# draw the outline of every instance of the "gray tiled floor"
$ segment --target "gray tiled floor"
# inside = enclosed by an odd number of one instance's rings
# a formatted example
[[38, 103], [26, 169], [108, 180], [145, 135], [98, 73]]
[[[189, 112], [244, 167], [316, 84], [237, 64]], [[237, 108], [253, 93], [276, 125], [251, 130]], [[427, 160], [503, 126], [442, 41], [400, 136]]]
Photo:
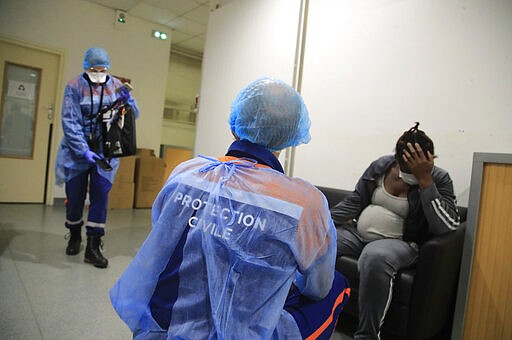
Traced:
[[[16, 339], [95, 339], [131, 339], [131, 332], [117, 316], [110, 304], [108, 291], [129, 263], [149, 231], [151, 220], [151, 209], [111, 210], [108, 217], [104, 253], [109, 260], [109, 267], [105, 269], [98, 269], [83, 262], [83, 248], [78, 256], [65, 256], [65, 245], [63, 221], [65, 214], [63, 206], [50, 206], [26, 204], [0, 204], [0, 338], [5, 340]], [[350, 340], [349, 336], [337, 332], [332, 338], [336, 340]]]

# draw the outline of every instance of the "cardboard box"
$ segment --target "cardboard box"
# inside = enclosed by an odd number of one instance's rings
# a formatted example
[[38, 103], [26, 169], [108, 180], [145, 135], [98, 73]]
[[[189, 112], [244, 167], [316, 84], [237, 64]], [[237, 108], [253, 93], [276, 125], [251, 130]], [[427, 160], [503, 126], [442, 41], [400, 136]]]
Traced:
[[136, 161], [135, 178], [135, 189], [134, 208], [151, 208], [157, 195], [161, 190], [164, 178], [165, 168], [165, 163], [163, 159], [152, 157], [138, 157]]
[[132, 209], [133, 207], [135, 186], [134, 182], [125, 182], [115, 181], [113, 186], [109, 194], [108, 201], [108, 209]]
[[178, 147], [165, 146], [163, 150], [163, 158], [166, 164], [164, 179], [166, 180], [175, 168], [177, 166], [183, 162], [192, 159], [193, 155], [192, 150]]
[[138, 148], [136, 152], [136, 156], [139, 157], [155, 157], [155, 153], [154, 153], [153, 149], [150, 149]]
[[134, 156], [130, 156], [128, 157], [124, 157], [120, 158], [120, 164], [115, 177], [114, 183], [117, 182], [125, 182], [132, 183], [134, 182], [136, 157]]

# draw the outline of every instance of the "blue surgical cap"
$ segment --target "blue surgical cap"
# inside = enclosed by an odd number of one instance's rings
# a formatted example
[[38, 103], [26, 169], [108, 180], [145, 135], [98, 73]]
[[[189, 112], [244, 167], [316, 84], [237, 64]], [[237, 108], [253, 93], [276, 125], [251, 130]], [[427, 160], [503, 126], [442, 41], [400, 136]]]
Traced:
[[232, 104], [229, 122], [232, 132], [241, 140], [246, 140], [259, 145], [271, 151], [276, 151], [309, 142], [311, 138], [309, 132], [311, 124], [307, 109], [300, 94], [293, 88], [281, 80], [265, 77], [256, 80], [243, 89], [238, 95]]
[[102, 48], [98, 47], [92, 47], [85, 52], [84, 57], [83, 66], [84, 70], [94, 66], [101, 66], [105, 67], [110, 68], [110, 62], [108, 54], [106, 50]]

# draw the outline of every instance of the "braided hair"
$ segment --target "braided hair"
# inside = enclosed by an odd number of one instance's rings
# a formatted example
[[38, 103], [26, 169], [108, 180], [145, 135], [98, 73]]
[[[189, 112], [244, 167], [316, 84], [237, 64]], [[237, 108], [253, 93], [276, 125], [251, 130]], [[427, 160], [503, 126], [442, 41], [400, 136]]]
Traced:
[[402, 157], [404, 149], [408, 151], [407, 143], [411, 143], [414, 147], [415, 142], [419, 144], [425, 155], [430, 151], [431, 154], [434, 155], [434, 145], [432, 140], [426, 135], [424, 131], [417, 129], [420, 123], [416, 122], [414, 126], [408, 130], [404, 132], [398, 140], [396, 144], [395, 151], [395, 157], [399, 164], [402, 169], [405, 165]]

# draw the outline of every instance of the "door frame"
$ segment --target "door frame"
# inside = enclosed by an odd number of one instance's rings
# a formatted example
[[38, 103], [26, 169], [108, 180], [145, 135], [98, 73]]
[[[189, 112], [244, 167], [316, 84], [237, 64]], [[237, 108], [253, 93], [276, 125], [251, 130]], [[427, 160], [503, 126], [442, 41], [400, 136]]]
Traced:
[[58, 64], [57, 87], [55, 92], [53, 117], [51, 121], [52, 127], [52, 131], [50, 143], [50, 147], [48, 148], [46, 181], [45, 186], [45, 194], [44, 201], [46, 205], [53, 205], [55, 181], [55, 163], [59, 140], [56, 136], [61, 134], [56, 132], [61, 130], [60, 126], [61, 114], [61, 109], [63, 97], [63, 72], [64, 68], [65, 54], [63, 51], [41, 45], [36, 43], [25, 41], [10, 37], [4, 36], [0, 34], [0, 41], [10, 44], [17, 45], [21, 47], [32, 49], [55, 55], [58, 59]]

